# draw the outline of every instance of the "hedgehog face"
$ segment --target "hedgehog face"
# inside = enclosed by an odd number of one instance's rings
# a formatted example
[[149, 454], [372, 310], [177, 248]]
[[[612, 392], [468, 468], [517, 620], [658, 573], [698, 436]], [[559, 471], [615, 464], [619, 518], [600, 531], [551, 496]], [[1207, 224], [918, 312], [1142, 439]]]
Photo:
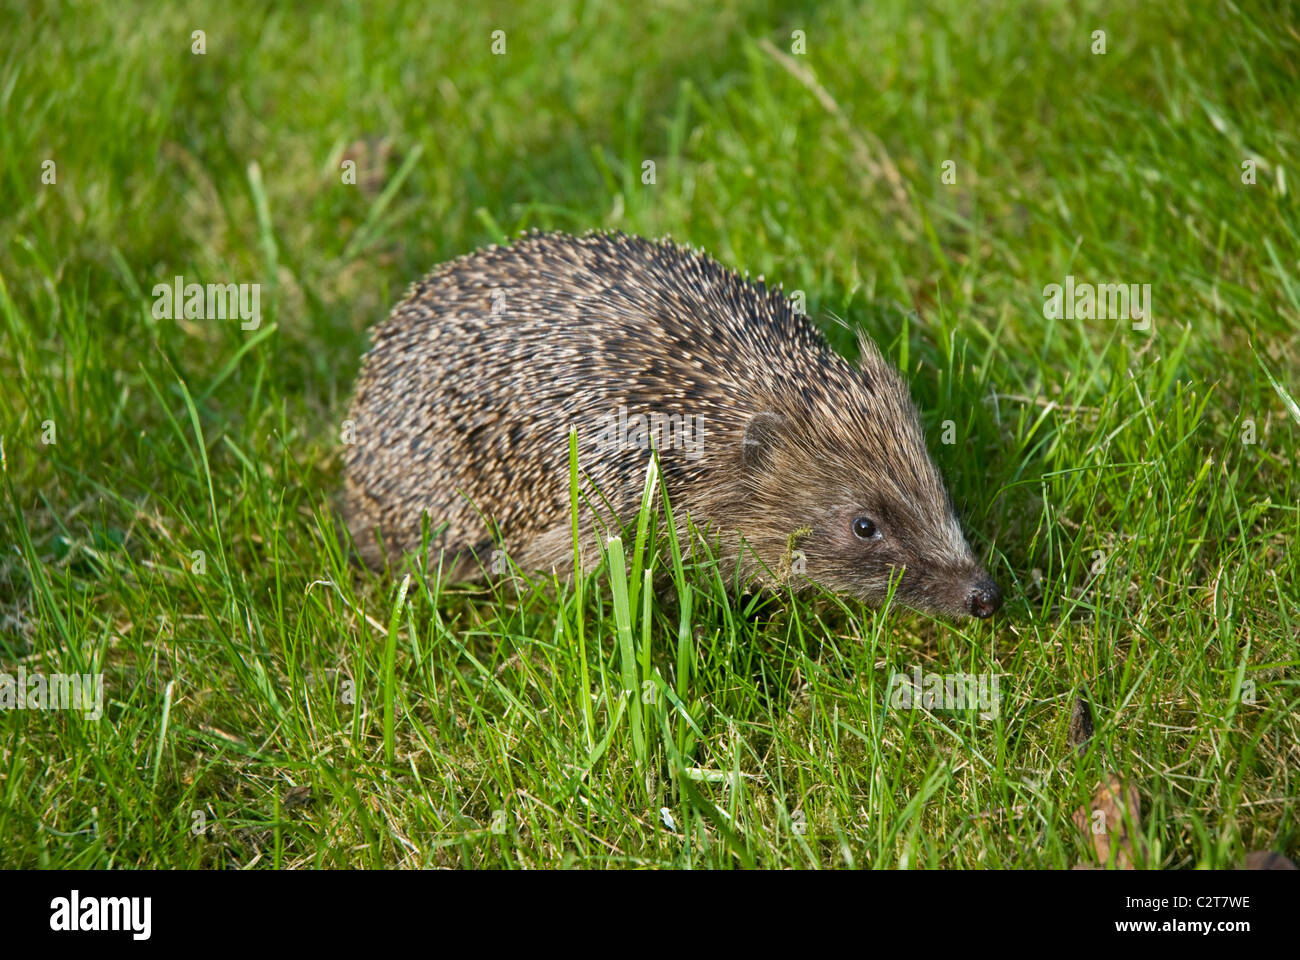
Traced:
[[943, 483], [925, 448], [911, 408], [895, 412], [908, 418], [893, 420], [903, 428], [887, 433], [868, 429], [847, 446], [841, 418], [834, 420], [829, 431], [807, 412], [756, 414], [745, 431], [743, 456], [747, 478], [742, 531], [760, 558], [773, 570], [789, 569], [791, 573], [832, 591], [850, 595], [874, 605], [884, 604], [893, 585], [894, 602], [942, 616], [988, 618], [1001, 606], [1001, 592], [975, 558], [956, 519]]
[[806, 560], [806, 577], [818, 584], [880, 606], [887, 598], [893, 581], [895, 602], [927, 612], [956, 617], [974, 616], [987, 619], [1001, 604], [1001, 592], [973, 556], [952, 513], [946, 509], [936, 520], [918, 515], [912, 508], [877, 492], [848, 493], [837, 507], [809, 507], [820, 516], [809, 535], [799, 541]]

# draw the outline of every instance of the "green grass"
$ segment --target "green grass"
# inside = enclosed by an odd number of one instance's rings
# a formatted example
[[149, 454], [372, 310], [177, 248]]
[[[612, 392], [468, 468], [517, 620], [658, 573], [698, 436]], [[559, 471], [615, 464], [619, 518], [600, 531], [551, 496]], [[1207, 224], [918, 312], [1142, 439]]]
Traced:
[[[259, 5], [4, 4], [0, 22], [0, 428], [3, 444], [0, 664], [6, 672], [104, 672], [105, 716], [23, 710], [0, 712], [0, 865], [62, 867], [474, 866], [1064, 867], [1093, 857], [1071, 817], [1112, 771], [1138, 786], [1147, 867], [1233, 866], [1250, 849], [1299, 850], [1300, 423], [1283, 396], [1300, 394], [1299, 35], [1284, 5], [939, 2], [922, 8], [902, 1], [869, 4], [542, 4], [350, 5], [320, 13]], [[368, 328], [432, 264], [531, 227], [669, 234], [807, 295], [809, 312], [845, 352], [854, 341], [831, 317], [868, 330], [907, 374], [953, 496], [1010, 601], [993, 622], [955, 625], [824, 597], [777, 598], [757, 617], [699, 554], [646, 528], [629, 532], [617, 561], [570, 588], [535, 580], [473, 590], [408, 567], [378, 578], [350, 564], [339, 541], [340, 429]], [[884, 709], [889, 674], [917, 668], [999, 677], [998, 715]], [[262, 283], [262, 324], [152, 317], [152, 286], [180, 274], [192, 282]], [[1066, 279], [1153, 286], [1152, 330], [1113, 320], [1046, 320], [1042, 288]], [[1097, 733], [1080, 756], [1066, 734], [1076, 698], [1093, 704]], [[789, 56], [792, 30], [807, 31], [807, 55]], [[358, 159], [358, 185], [340, 183], [346, 157]], [[490, 55], [492, 30], [506, 30], [507, 55]], [[1107, 53], [1091, 53], [1093, 29], [1107, 30]], [[207, 54], [190, 53], [194, 29], [206, 30]], [[672, 507], [653, 489], [645, 516]], [[669, 586], [647, 592], [645, 570]]]

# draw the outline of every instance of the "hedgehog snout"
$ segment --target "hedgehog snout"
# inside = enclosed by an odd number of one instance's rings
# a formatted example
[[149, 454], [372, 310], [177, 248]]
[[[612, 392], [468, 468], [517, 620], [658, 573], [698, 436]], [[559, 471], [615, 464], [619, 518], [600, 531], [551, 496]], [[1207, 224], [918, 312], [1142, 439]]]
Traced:
[[992, 616], [1000, 607], [1002, 603], [1002, 592], [996, 583], [985, 574], [973, 587], [968, 595], [967, 606], [969, 613], [973, 616], [980, 619], [986, 619]]

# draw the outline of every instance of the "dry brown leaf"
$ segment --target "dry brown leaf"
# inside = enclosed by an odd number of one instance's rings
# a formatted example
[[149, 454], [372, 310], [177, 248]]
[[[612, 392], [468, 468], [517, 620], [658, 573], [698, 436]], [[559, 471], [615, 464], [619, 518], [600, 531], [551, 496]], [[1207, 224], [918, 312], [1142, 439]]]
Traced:
[[1242, 870], [1295, 870], [1299, 869], [1295, 863], [1283, 855], [1270, 850], [1257, 850], [1247, 854]]
[[1087, 744], [1093, 735], [1094, 729], [1091, 710], [1087, 700], [1077, 697], [1071, 717], [1068, 735], [1068, 743], [1081, 754], [1086, 751]]
[[288, 790], [282, 801], [282, 809], [287, 811], [297, 807], [312, 804], [313, 798], [311, 784], [295, 785]]
[[1135, 842], [1141, 850], [1140, 825], [1140, 802], [1136, 787], [1124, 783], [1118, 775], [1111, 774], [1106, 782], [1094, 795], [1090, 807], [1081, 807], [1073, 814], [1073, 821], [1080, 830], [1090, 835], [1100, 864], [1104, 866], [1110, 863], [1113, 849], [1115, 868], [1126, 870], [1134, 869]]

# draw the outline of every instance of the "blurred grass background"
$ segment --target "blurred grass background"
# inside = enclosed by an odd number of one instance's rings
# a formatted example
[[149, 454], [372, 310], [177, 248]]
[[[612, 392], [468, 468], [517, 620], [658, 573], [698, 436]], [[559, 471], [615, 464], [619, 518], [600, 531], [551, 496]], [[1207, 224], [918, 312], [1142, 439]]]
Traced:
[[[0, 864], [27, 866], [469, 865], [1066, 866], [1095, 857], [1071, 817], [1111, 772], [1137, 784], [1142, 802], [1140, 866], [1232, 866], [1250, 848], [1296, 853], [1299, 428], [1285, 401], [1300, 385], [1300, 250], [1295, 196], [1300, 37], [1290, 5], [1053, 3], [551, 4], [0, 4], [0, 428], [5, 456], [0, 567], [0, 667], [105, 673], [108, 703], [99, 723], [73, 713], [0, 712]], [[867, 329], [907, 373], [953, 495], [1011, 602], [992, 624], [954, 625], [817, 598], [781, 601], [769, 618], [751, 622], [719, 582], [692, 570], [693, 620], [684, 637], [670, 607], [635, 625], [639, 667], [684, 695], [642, 712], [639, 745], [623, 699], [609, 582], [600, 574], [583, 591], [469, 592], [417, 575], [402, 606], [389, 580], [347, 566], [334, 531], [340, 424], [369, 328], [432, 264], [533, 227], [668, 234], [808, 296], [808, 310], [844, 351], [853, 346], [831, 315]], [[998, 675], [1005, 700], [998, 717], [882, 710], [888, 676], [915, 667]], [[1066, 279], [1153, 286], [1152, 331], [1117, 322], [1044, 319], [1043, 287]], [[179, 275], [194, 283], [262, 283], [262, 325], [152, 317], [151, 287]], [[1081, 757], [1067, 742], [1073, 704], [1090, 701], [1098, 731]], [[578, 676], [592, 674], [592, 729]], [[506, 55], [492, 55], [492, 31], [505, 30]], [[357, 162], [357, 185], [342, 183], [343, 161]], [[959, 442], [938, 442], [949, 419]]]

